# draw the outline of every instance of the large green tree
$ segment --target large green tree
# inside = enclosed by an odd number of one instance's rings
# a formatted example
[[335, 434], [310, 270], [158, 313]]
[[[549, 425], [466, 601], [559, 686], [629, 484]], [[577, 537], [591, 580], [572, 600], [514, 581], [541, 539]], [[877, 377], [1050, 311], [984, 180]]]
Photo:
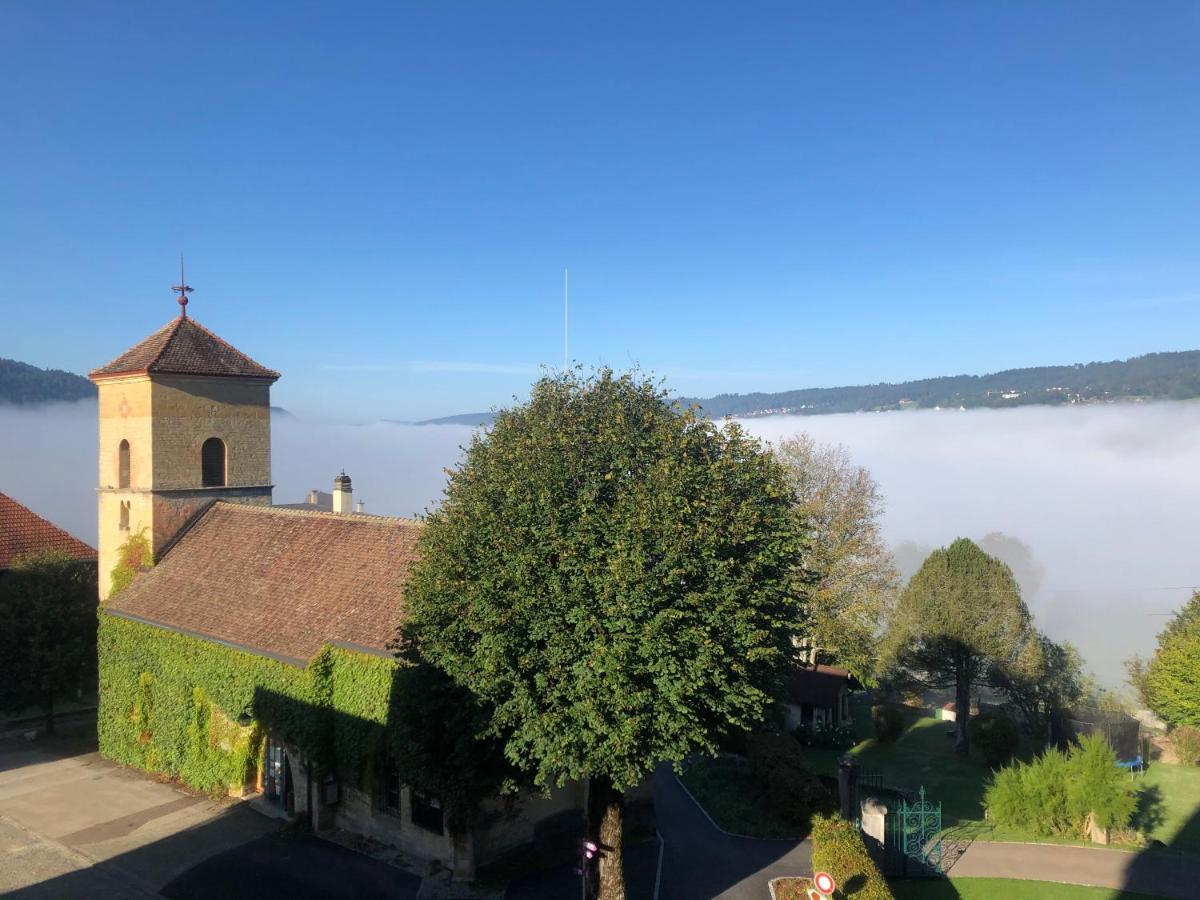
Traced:
[[1196, 591], [1180, 611], [1176, 613], [1159, 635], [1155, 653], [1147, 664], [1136, 658], [1129, 663], [1131, 681], [1143, 699], [1156, 714], [1173, 727], [1184, 725], [1200, 726], [1200, 591]]
[[902, 592], [881, 650], [881, 664], [891, 678], [899, 675], [928, 687], [956, 689], [956, 751], [965, 754], [969, 749], [970, 687], [984, 683], [998, 670], [1017, 676], [1037, 670], [1040, 655], [1031, 618], [1009, 566], [985, 553], [971, 540], [959, 538], [948, 547], [933, 551]]
[[1055, 713], [1074, 706], [1086, 697], [1090, 686], [1088, 676], [1084, 673], [1082, 658], [1074, 646], [1067, 642], [1059, 643], [1038, 632], [1024, 649], [1017, 665], [993, 665], [989, 679], [992, 686], [1002, 692], [1022, 713], [1028, 730], [1044, 739], [1049, 739], [1051, 721]]
[[83, 563], [60, 551], [45, 551], [19, 558], [8, 573], [0, 577], [0, 710], [11, 712], [33, 707], [43, 711], [47, 732], [54, 731], [54, 710], [56, 699], [75, 696], [96, 686], [97, 572], [95, 563]]
[[879, 528], [884, 504], [876, 482], [866, 468], [854, 465], [845, 446], [819, 444], [804, 432], [775, 446], [775, 451], [788, 473], [798, 506], [811, 532], [803, 563], [814, 576], [809, 605], [810, 611], [807, 632], [800, 637], [813, 662], [826, 655], [850, 670], [863, 684], [874, 682], [877, 644], [897, 599], [900, 578]]
[[666, 403], [666, 394], [647, 378], [603, 369], [590, 376], [566, 373], [537, 381], [528, 402], [500, 413], [489, 432], [476, 434], [449, 480], [443, 504], [428, 516], [406, 593], [404, 635], [424, 658], [479, 697], [508, 759], [543, 787], [585, 778], [588, 783], [588, 835], [604, 848], [598, 868], [588, 875], [592, 894], [623, 898], [622, 831], [624, 792], [644, 782], [661, 761], [682, 761], [690, 752], [714, 752], [722, 735], [751, 728], [767, 708], [803, 607], [803, 579], [796, 571], [805, 535], [783, 470], [774, 457], [732, 423], [723, 427]]

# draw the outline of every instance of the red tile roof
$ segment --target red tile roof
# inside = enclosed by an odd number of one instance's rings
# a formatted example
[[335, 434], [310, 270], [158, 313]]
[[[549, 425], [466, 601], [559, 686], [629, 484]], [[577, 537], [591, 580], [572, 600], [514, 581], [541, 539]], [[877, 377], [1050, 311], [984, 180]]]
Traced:
[[279, 373], [262, 366], [190, 318], [181, 315], [170, 322], [110, 363], [91, 372], [92, 379], [125, 374], [148, 373], [227, 376], [279, 379]]
[[0, 493], [0, 570], [10, 568], [15, 560], [28, 553], [46, 550], [56, 550], [65, 552], [81, 560], [92, 561], [98, 559], [96, 550], [33, 512], [7, 495]]
[[420, 523], [411, 520], [254, 506], [218, 501], [200, 514], [154, 567], [104, 604], [109, 612], [263, 653], [302, 666], [327, 642], [347, 644], [373, 651], [384, 651], [401, 619], [401, 595], [413, 560]]

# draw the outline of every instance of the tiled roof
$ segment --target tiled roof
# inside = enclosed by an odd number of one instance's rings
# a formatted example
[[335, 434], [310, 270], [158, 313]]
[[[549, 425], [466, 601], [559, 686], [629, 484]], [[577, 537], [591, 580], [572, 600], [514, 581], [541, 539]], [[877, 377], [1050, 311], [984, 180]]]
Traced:
[[109, 611], [176, 630], [224, 642], [304, 665], [327, 642], [347, 644], [383, 652], [400, 620], [401, 598], [421, 525], [411, 520], [264, 507], [217, 501], [198, 516], [156, 565], [104, 604]]
[[28, 553], [46, 550], [57, 550], [65, 552], [81, 560], [95, 560], [98, 556], [96, 550], [36, 514], [26, 507], [0, 492], [0, 570], [10, 568], [14, 560]]
[[91, 372], [92, 379], [122, 374], [147, 373], [230, 376], [278, 379], [280, 374], [259, 364], [190, 318], [180, 315], [108, 364]]

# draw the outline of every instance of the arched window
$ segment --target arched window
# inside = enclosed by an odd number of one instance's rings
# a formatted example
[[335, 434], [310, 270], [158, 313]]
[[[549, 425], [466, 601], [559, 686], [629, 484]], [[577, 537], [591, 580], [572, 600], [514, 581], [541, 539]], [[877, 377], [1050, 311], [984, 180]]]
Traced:
[[118, 487], [122, 489], [128, 489], [130, 486], [130, 446], [128, 441], [124, 439], [119, 443], [118, 454]]
[[213, 437], [208, 439], [203, 443], [201, 451], [202, 477], [202, 487], [226, 486], [226, 446], [219, 438]]
[[130, 501], [121, 501], [119, 505], [119, 529], [125, 531], [129, 531], [130, 507]]

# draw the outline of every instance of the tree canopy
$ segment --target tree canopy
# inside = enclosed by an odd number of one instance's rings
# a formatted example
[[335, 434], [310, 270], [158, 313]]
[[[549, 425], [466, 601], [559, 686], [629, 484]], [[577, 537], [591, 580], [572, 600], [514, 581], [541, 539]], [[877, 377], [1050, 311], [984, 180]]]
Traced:
[[819, 444], [803, 432], [777, 446], [774, 451], [787, 470], [800, 511], [810, 531], [803, 565], [815, 577], [809, 599], [809, 630], [804, 640], [818, 655], [827, 653], [864, 683], [874, 682], [877, 645], [899, 591], [899, 576], [879, 528], [884, 502], [870, 471], [853, 464], [845, 446]]
[[723, 428], [664, 402], [666, 394], [646, 377], [603, 369], [587, 377], [572, 371], [536, 382], [528, 402], [500, 413], [488, 433], [477, 433], [450, 478], [441, 507], [428, 515], [405, 598], [405, 636], [422, 656], [482, 700], [508, 759], [543, 786], [590, 778], [592, 797], [610, 797], [597, 825], [602, 844], [619, 846], [622, 792], [643, 782], [660, 761], [680, 761], [694, 751], [715, 752], [721, 735], [750, 728], [765, 710], [803, 609], [803, 583], [796, 570], [805, 538], [786, 475], [774, 457], [732, 423]]
[[985, 683], [997, 669], [1014, 675], [1036, 671], [1041, 659], [1030, 617], [1010, 568], [962, 537], [948, 547], [933, 551], [902, 592], [881, 650], [881, 666], [892, 675], [900, 675], [932, 688], [954, 687], [956, 694], [957, 750], [965, 753], [969, 747], [969, 707], [971, 686]]
[[998, 665], [992, 667], [989, 678], [992, 686], [1001, 691], [1021, 712], [1030, 731], [1043, 737], [1048, 736], [1051, 718], [1055, 712], [1074, 706], [1086, 697], [1090, 687], [1088, 677], [1084, 671], [1082, 658], [1076, 648], [1068, 642], [1059, 643], [1038, 632], [1027, 645], [1017, 666]]
[[1158, 637], [1157, 649], [1146, 665], [1135, 659], [1131, 666], [1131, 679], [1152, 710], [1171, 726], [1200, 725], [1200, 591], [1196, 591], [1180, 611], [1174, 615]]
[[8, 574], [0, 578], [0, 710], [14, 712], [33, 707], [43, 710], [48, 731], [52, 731], [55, 700], [93, 688], [96, 676], [97, 588], [95, 563], [83, 563], [59, 550], [33, 553], [17, 561]]

